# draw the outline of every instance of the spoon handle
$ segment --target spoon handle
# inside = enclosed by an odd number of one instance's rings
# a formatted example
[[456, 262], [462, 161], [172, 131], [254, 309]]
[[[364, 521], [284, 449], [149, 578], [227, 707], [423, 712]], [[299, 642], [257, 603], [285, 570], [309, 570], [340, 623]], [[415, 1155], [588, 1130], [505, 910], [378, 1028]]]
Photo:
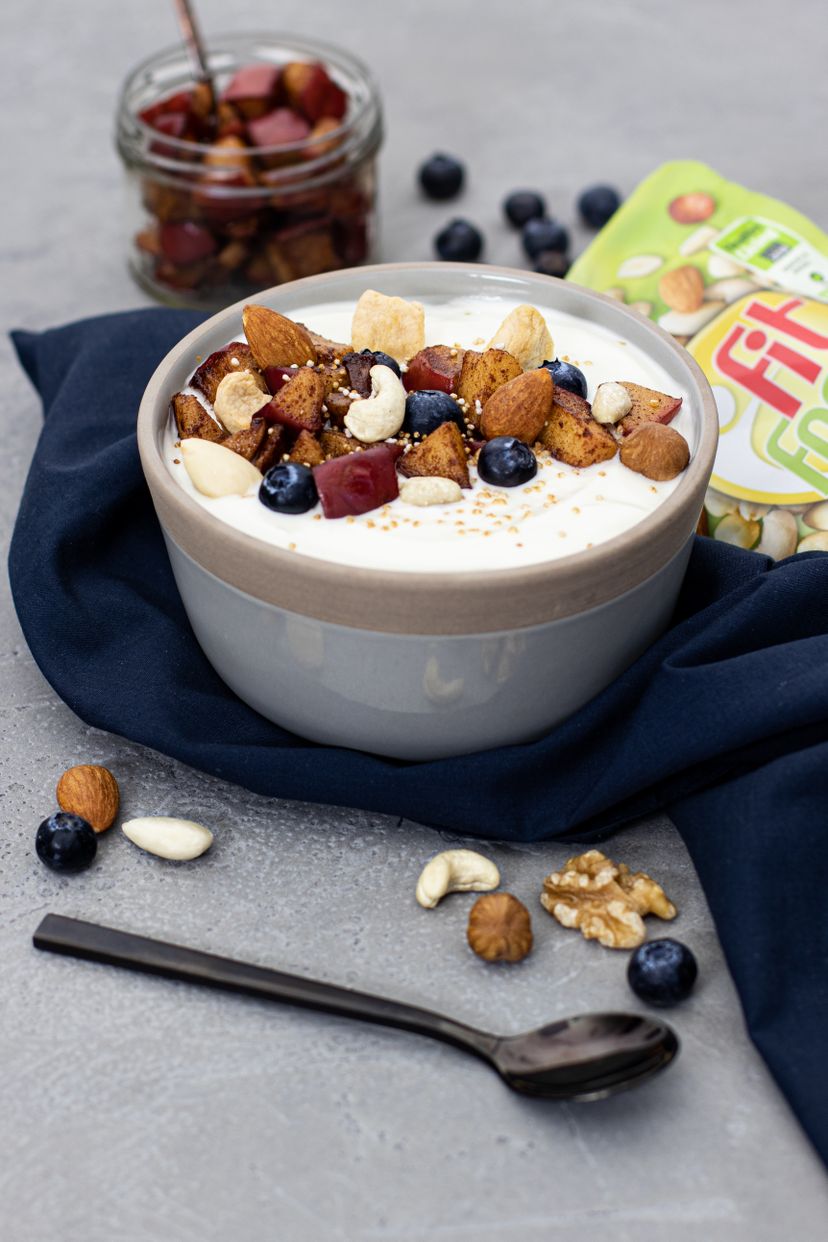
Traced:
[[35, 948], [178, 980], [290, 1004], [398, 1028], [443, 1040], [487, 1058], [497, 1039], [431, 1011], [333, 985], [99, 925], [49, 913], [43, 919], [32, 937]]

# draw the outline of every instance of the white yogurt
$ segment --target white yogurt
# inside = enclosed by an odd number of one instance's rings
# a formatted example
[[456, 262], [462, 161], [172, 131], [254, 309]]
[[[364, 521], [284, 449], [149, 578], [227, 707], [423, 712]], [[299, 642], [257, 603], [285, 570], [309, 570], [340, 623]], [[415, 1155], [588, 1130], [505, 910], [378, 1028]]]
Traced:
[[[472, 486], [458, 503], [423, 508], [397, 501], [358, 517], [325, 519], [319, 506], [303, 515], [283, 515], [269, 511], [253, 494], [212, 499], [200, 494], [191, 483], [176, 447], [177, 434], [172, 420], [165, 441], [165, 457], [171, 473], [199, 505], [229, 525], [265, 542], [309, 556], [355, 567], [452, 573], [530, 565], [584, 550], [626, 531], [649, 515], [677, 486], [678, 480], [656, 483], [622, 466], [619, 458], [578, 470], [541, 453], [537, 475], [528, 485], [502, 489], [482, 482], [471, 465]], [[540, 307], [547, 320], [558, 356], [579, 366], [587, 377], [590, 397], [602, 381], [627, 380], [683, 398], [683, 406], [671, 424], [687, 438], [692, 455], [696, 447], [688, 396], [646, 353], [603, 328], [569, 315]], [[517, 302], [498, 297], [474, 297], [426, 305], [426, 343], [483, 349]], [[291, 311], [291, 317], [333, 340], [349, 341], [353, 302], [323, 303]]]

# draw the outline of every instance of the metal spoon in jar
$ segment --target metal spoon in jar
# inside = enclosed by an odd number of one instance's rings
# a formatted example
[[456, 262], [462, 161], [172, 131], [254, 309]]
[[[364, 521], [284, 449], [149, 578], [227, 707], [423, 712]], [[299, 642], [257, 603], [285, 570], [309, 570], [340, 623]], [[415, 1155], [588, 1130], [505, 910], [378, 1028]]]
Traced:
[[184, 43], [188, 53], [194, 80], [205, 87], [208, 94], [206, 118], [214, 125], [216, 116], [216, 92], [212, 77], [209, 71], [206, 53], [190, 0], [175, 0], [176, 12]]
[[421, 1008], [227, 958], [66, 917], [47, 914], [32, 937], [36, 948], [171, 978], [381, 1024], [440, 1039], [488, 1061], [510, 1088], [522, 1094], [552, 1099], [593, 1100], [632, 1086], [667, 1067], [678, 1053], [678, 1038], [668, 1025], [639, 1014], [597, 1013], [565, 1018], [520, 1035], [496, 1036]]

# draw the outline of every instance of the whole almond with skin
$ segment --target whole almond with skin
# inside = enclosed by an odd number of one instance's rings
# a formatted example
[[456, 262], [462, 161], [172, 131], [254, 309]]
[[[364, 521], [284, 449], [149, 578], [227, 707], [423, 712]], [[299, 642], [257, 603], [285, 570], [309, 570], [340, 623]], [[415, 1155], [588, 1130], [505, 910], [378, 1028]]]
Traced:
[[309, 333], [305, 328], [275, 311], [263, 306], [253, 304], [245, 307], [242, 316], [244, 332], [256, 363], [262, 370], [272, 366], [288, 367], [293, 364], [304, 365], [309, 361], [315, 363], [317, 359], [316, 350]]
[[105, 767], [98, 765], [78, 765], [67, 770], [59, 780], [56, 791], [58, 804], [62, 810], [78, 815], [87, 821], [96, 833], [101, 833], [111, 827], [118, 813], [120, 802], [119, 787], [112, 773]]
[[480, 427], [483, 435], [488, 440], [501, 436], [513, 436], [530, 445], [537, 440], [551, 411], [554, 393], [554, 382], [548, 369], [542, 367], [526, 372], [498, 388], [484, 404]]
[[624, 466], [655, 481], [667, 481], [673, 479], [685, 469], [689, 461], [689, 446], [683, 436], [673, 428], [660, 423], [644, 423], [623, 441], [620, 451], [620, 460]]
[[683, 313], [690, 313], [699, 309], [704, 299], [704, 283], [701, 273], [697, 267], [688, 264], [665, 273], [659, 280], [658, 287], [661, 298], [670, 309]]

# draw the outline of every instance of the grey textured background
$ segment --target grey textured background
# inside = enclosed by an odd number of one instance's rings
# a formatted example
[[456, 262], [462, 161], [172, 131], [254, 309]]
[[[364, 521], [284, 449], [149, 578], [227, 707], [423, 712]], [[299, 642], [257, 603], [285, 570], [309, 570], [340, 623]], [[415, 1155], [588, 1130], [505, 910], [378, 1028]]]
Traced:
[[[673, 1016], [685, 1049], [674, 1071], [638, 1091], [597, 1105], [557, 1107], [513, 1098], [485, 1068], [426, 1041], [34, 954], [29, 936], [45, 910], [87, 917], [441, 1007], [465, 1020], [513, 1031], [577, 1009], [626, 1005], [625, 960], [558, 928], [536, 905], [541, 878], [567, 851], [555, 846], [493, 849], [507, 886], [535, 910], [537, 949], [519, 968], [490, 969], [469, 954], [462, 937], [470, 898], [455, 897], [431, 914], [419, 911], [411, 896], [420, 865], [449, 838], [391, 818], [258, 798], [84, 725], [54, 696], [29, 657], [4, 586], [0, 631], [1, 961], [0, 1235], [5, 1242], [214, 1242], [578, 1238], [586, 1242], [815, 1239], [823, 1236], [828, 1199], [823, 1172], [750, 1044], [696, 877], [672, 826], [660, 819], [637, 825], [612, 846], [623, 859], [654, 870], [681, 909], [674, 931], [694, 947], [703, 971], [695, 997]], [[828, 166], [813, 146], [828, 100], [818, 0], [670, 3], [660, 0], [496, 3], [438, 0], [395, 7], [370, 0], [265, 3], [200, 0], [205, 30], [273, 26], [338, 40], [371, 62], [386, 95], [388, 138], [383, 157], [385, 258], [428, 258], [431, 233], [457, 209], [482, 224], [492, 260], [519, 262], [517, 243], [498, 220], [498, 201], [512, 185], [537, 185], [565, 219], [579, 187], [606, 178], [627, 190], [662, 159], [693, 155], [758, 189], [778, 194], [828, 226]], [[114, 96], [129, 66], [175, 37], [169, 4], [4, 0], [0, 84], [4, 161], [0, 274], [3, 326], [40, 326], [145, 302], [124, 271], [120, 171], [111, 143]], [[97, 866], [76, 879], [59, 879], [36, 861], [32, 842], [61, 770], [76, 761], [107, 762], [122, 782], [125, 814], [170, 813], [204, 819], [216, 829], [216, 848], [194, 865], [174, 866], [141, 854], [114, 832], [102, 841]], [[3, 340], [0, 514], [6, 539], [40, 423], [34, 399]], [[413, 165], [438, 146], [469, 160], [469, 191], [457, 208], [421, 203], [412, 189]]]

